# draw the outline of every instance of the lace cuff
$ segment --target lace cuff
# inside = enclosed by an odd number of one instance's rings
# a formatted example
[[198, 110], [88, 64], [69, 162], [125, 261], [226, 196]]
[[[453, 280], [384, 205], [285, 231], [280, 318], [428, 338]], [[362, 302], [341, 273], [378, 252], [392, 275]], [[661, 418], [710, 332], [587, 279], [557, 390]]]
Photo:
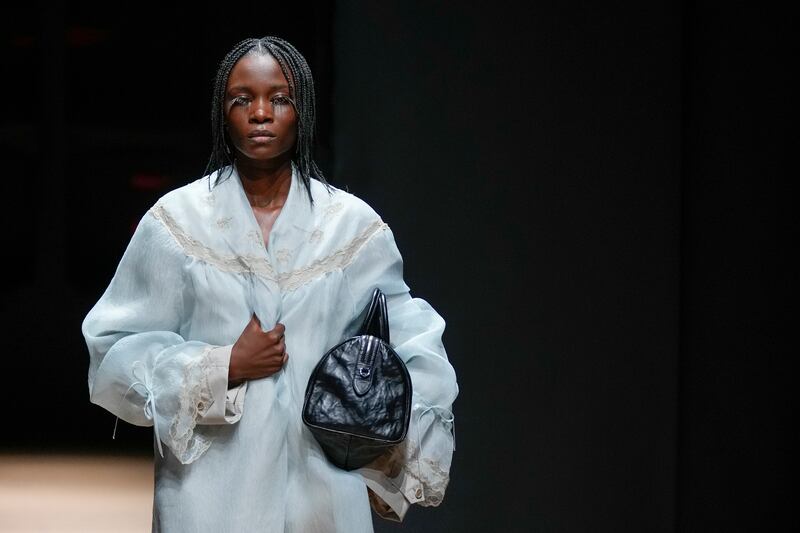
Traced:
[[178, 411], [170, 424], [169, 433], [170, 447], [182, 464], [187, 464], [192, 462], [202, 455], [210, 446], [211, 440], [193, 431], [195, 427], [199, 413], [200, 406], [210, 404], [212, 397], [208, 376], [212, 366], [210, 356], [213, 347], [209, 346], [200, 357], [186, 366], [184, 373], [184, 387], [180, 395]]
[[411, 426], [404, 442], [366, 466], [358, 470], [370, 490], [370, 504], [380, 517], [401, 522], [411, 503], [426, 506], [438, 506], [443, 500], [448, 483], [452, 454], [455, 448], [454, 417], [450, 410], [441, 406], [432, 406], [418, 399], [413, 405]]
[[406, 453], [407, 473], [418, 480], [420, 485], [414, 492], [416, 503], [422, 506], [438, 506], [443, 500], [449, 480], [449, 475], [453, 452], [455, 448], [454, 414], [446, 407], [429, 405], [422, 400], [414, 404], [412, 413], [416, 413], [417, 420], [416, 429], [408, 443]]

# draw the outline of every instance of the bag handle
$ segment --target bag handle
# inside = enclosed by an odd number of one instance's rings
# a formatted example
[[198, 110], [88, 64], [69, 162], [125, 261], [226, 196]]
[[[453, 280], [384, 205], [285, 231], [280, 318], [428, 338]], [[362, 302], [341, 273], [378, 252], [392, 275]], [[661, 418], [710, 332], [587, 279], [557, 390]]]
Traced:
[[371, 335], [377, 337], [390, 344], [390, 339], [386, 298], [380, 289], [376, 287], [373, 292], [371, 301], [364, 321], [360, 330], [360, 335]]

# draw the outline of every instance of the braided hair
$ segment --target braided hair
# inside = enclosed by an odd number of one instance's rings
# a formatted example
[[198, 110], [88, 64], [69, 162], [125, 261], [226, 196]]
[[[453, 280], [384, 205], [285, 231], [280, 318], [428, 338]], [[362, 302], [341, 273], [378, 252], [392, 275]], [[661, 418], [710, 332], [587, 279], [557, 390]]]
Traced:
[[[223, 167], [231, 165], [226, 178], [230, 176], [233, 168], [232, 147], [224, 127], [224, 106], [225, 92], [230, 74], [235, 64], [245, 55], [249, 53], [270, 55], [276, 60], [288, 82], [290, 94], [297, 117], [297, 137], [292, 162], [296, 165], [312, 205], [314, 201], [311, 192], [311, 178], [317, 179], [331, 192], [333, 191], [312, 156], [315, 130], [315, 100], [314, 85], [311, 71], [305, 59], [295, 47], [283, 39], [272, 36], [259, 38], [248, 38], [235, 45], [222, 60], [217, 72], [213, 90], [211, 116], [212, 134], [212, 152], [203, 175], [210, 175], [214, 171], [220, 171]], [[219, 177], [214, 184], [221, 182]], [[209, 177], [209, 189], [212, 184]]]

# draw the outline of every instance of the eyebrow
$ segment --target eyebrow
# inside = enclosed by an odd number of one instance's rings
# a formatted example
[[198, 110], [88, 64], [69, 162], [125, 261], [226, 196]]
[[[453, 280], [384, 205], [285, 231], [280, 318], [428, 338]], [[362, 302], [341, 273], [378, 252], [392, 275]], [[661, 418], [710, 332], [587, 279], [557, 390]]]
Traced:
[[[244, 85], [238, 85], [232, 87], [228, 89], [228, 93], [239, 91], [251, 91], [251, 87]], [[284, 84], [280, 84], [278, 85], [271, 85], [267, 88], [270, 90], [282, 89], [287, 90], [289, 89], [288, 85]]]

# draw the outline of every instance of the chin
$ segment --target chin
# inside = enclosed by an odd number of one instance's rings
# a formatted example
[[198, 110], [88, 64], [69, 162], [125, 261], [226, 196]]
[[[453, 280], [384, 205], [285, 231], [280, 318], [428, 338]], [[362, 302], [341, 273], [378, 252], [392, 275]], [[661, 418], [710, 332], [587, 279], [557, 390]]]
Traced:
[[270, 150], [253, 150], [246, 152], [241, 152], [241, 155], [246, 159], [253, 162], [260, 162], [287, 161], [291, 160], [291, 155], [286, 152], [277, 152]]

